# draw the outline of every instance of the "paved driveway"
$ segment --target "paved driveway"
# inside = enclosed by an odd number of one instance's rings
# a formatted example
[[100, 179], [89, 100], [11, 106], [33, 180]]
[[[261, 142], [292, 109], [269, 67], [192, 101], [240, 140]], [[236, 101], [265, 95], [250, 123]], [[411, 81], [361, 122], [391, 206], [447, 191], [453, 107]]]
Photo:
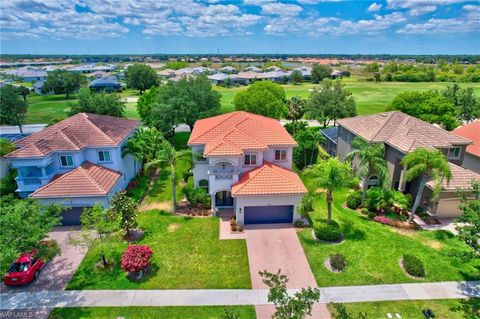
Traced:
[[[68, 236], [78, 234], [80, 231], [78, 227], [64, 226], [58, 226], [48, 236], [57, 241], [61, 250], [61, 254], [57, 256], [43, 268], [38, 279], [29, 285], [21, 287], [7, 287], [2, 283], [0, 288], [2, 293], [36, 292], [54, 290], [64, 290], [67, 284], [77, 269], [86, 253], [86, 249], [84, 249], [71, 245]], [[47, 318], [50, 310], [42, 309], [34, 309], [32, 310], [23, 310], [23, 315], [16, 311], [10, 312], [10, 314], [4, 314], [0, 311], [0, 316], [8, 317], [21, 316], [32, 318]]]
[[[288, 276], [289, 280], [287, 284], [287, 288], [298, 288], [317, 287], [315, 279], [309, 265], [303, 249], [297, 236], [295, 228], [289, 224], [277, 224], [273, 225], [250, 225], [245, 229], [251, 279], [253, 289], [263, 289], [267, 288], [258, 273], [264, 270], [271, 272], [275, 272], [279, 269]], [[327, 319], [331, 317], [325, 305], [316, 304], [311, 318], [322, 319]], [[257, 319], [270, 318], [274, 310], [273, 306], [256, 306]]]

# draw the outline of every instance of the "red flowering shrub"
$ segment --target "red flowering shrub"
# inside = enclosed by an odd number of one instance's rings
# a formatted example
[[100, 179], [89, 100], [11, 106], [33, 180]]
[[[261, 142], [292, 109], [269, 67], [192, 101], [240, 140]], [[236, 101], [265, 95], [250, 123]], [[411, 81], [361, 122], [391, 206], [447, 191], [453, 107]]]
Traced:
[[136, 180], [132, 180], [129, 184], [127, 188], [127, 190], [131, 190], [133, 189], [137, 186], [138, 182], [138, 180], [134, 179]]
[[122, 255], [121, 265], [122, 269], [128, 272], [137, 272], [141, 271], [150, 265], [150, 260], [153, 252], [149, 246], [145, 245], [129, 245]]
[[393, 224], [393, 220], [387, 217], [383, 216], [377, 216], [373, 218], [373, 220], [382, 224], [391, 225]]

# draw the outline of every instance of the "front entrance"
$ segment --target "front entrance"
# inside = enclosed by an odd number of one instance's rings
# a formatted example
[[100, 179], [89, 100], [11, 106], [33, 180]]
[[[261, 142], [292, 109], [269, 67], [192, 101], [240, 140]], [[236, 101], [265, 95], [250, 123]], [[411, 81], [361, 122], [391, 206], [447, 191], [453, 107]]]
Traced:
[[222, 192], [217, 192], [215, 195], [215, 206], [218, 207], [233, 207], [233, 197], [231, 196], [231, 192], [227, 191], [220, 191]]

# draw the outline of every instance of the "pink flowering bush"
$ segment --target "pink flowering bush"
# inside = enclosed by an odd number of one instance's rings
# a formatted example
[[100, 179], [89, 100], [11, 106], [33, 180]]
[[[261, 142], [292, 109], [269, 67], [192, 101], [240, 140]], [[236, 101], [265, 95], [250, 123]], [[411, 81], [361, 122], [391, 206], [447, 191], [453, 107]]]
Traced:
[[387, 217], [383, 216], [377, 216], [373, 218], [373, 220], [382, 224], [391, 225], [393, 224], [393, 220]]
[[149, 246], [145, 245], [129, 245], [122, 255], [121, 265], [122, 269], [128, 272], [142, 272], [146, 267], [150, 265], [150, 260], [153, 252]]

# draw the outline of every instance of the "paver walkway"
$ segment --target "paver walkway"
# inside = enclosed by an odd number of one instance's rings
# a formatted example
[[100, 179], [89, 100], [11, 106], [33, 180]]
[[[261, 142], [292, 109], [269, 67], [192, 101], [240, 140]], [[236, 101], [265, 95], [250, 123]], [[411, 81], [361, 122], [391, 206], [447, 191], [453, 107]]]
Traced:
[[[24, 293], [12, 293], [0, 294], [0, 310], [65, 307], [82, 307], [147, 306], [199, 306], [222, 305], [268, 305], [267, 296], [269, 290], [259, 289], [248, 290], [244, 289], [235, 290], [225, 289], [217, 290], [94, 290], [72, 291], [47, 291]], [[456, 299], [474, 297], [480, 297], [480, 281], [472, 282], [446, 282], [359, 286], [332, 287], [320, 288], [321, 293], [320, 304], [324, 304], [332, 302], [361, 302], [403, 300]], [[289, 289], [289, 294], [299, 290]]]
[[[288, 276], [287, 288], [292, 289], [297, 289], [309, 287], [317, 287], [316, 281], [309, 265], [306, 257], [297, 235], [294, 227], [290, 224], [281, 225], [276, 224], [274, 225], [248, 225], [245, 230], [251, 279], [253, 289], [266, 289], [267, 287], [262, 281], [259, 272], [265, 270], [272, 272], [277, 272], [280, 268], [282, 273]], [[314, 305], [312, 312], [312, 318], [325, 319], [331, 319], [326, 305]], [[270, 319], [274, 311], [273, 306], [256, 306], [257, 319]]]

